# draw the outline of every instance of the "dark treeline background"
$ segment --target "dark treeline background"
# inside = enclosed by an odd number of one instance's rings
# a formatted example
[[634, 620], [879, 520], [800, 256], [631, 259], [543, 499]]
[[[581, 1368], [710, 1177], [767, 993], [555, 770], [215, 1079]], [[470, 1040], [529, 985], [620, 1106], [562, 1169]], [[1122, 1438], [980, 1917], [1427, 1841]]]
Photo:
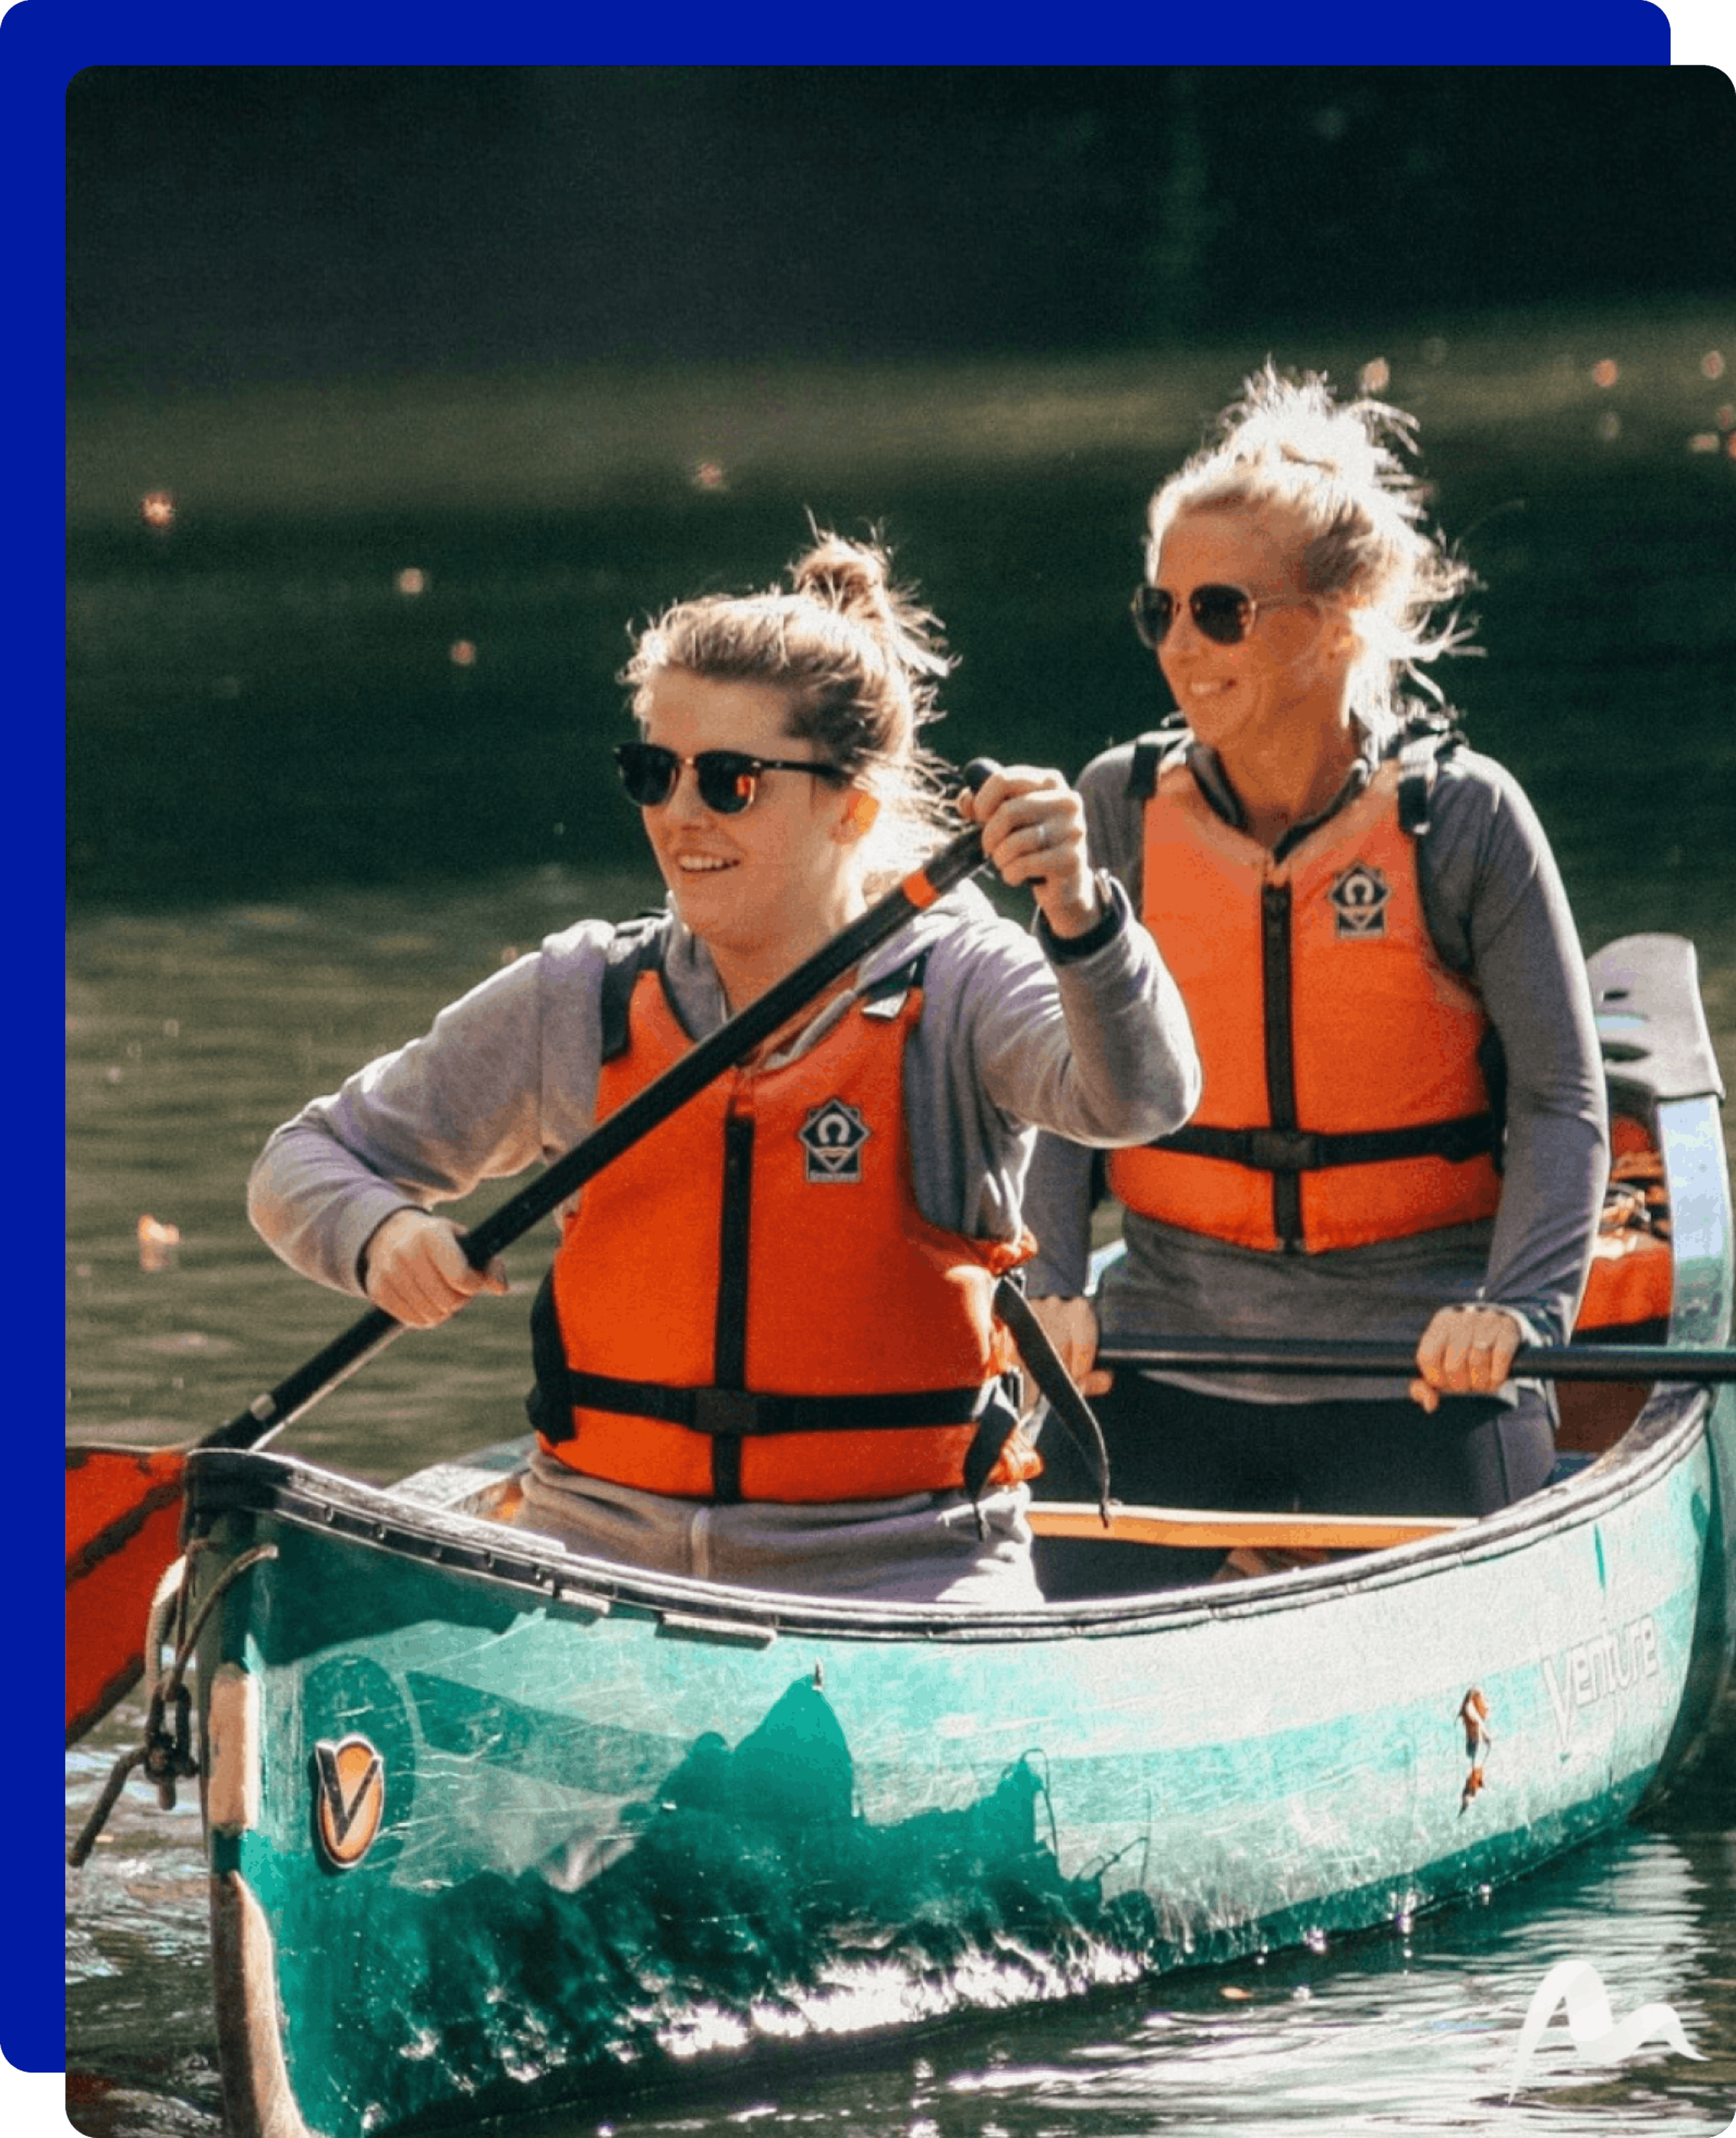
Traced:
[[1431, 307], [1530, 305], [1727, 289], [1736, 202], [1736, 96], [1720, 73], [1662, 68], [669, 67], [90, 68], [68, 91], [69, 351], [73, 383], [159, 387], [217, 378], [575, 362], [1123, 349], [1273, 324], [1326, 328]]
[[96, 68], [68, 90], [68, 883], [73, 901], [136, 908], [539, 867], [643, 866], [642, 838], [609, 767], [630, 627], [679, 595], [770, 583], [817, 520], [851, 534], [880, 528], [962, 656], [935, 740], [944, 751], [1079, 766], [1160, 715], [1168, 701], [1125, 620], [1146, 498], [1264, 357], [1369, 385], [1417, 416], [1439, 521], [1486, 577], [1482, 660], [1444, 678], [1481, 745], [1508, 758], [1563, 837], [1631, 849], [1635, 812], [1669, 813], [1671, 852], [1712, 851], [1716, 780], [1677, 781], [1652, 751], [1588, 789], [1582, 764], [1617, 760], [1642, 700], [1698, 774], [1727, 762], [1736, 344], [1736, 90], [1712, 70], [1656, 68]]

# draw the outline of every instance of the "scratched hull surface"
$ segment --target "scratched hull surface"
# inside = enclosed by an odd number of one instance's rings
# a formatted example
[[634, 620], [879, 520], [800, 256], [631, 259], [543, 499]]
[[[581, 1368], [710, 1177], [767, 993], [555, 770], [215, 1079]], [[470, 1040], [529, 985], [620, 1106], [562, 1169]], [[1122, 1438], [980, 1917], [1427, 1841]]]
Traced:
[[[334, 2137], [592, 2094], [696, 2056], [1041, 1998], [1387, 1921], [1510, 1877], [1625, 1816], [1702, 1742], [1729, 1691], [1736, 1393], [1660, 1389], [1617, 1449], [1517, 1509], [1449, 1535], [1306, 1571], [1150, 1599], [998, 1615], [820, 1604], [628, 1574], [483, 1517], [515, 1460], [508, 1448], [380, 1491], [262, 1454], [196, 1456], [190, 1485], [206, 1590], [245, 1548], [271, 1548], [220, 1599], [201, 1655], [219, 2030], [231, 2130]], [[1724, 1341], [1729, 1320], [1729, 1205], [1713, 1101], [1667, 1097], [1656, 1115], [1676, 1200], [1676, 1340]]]
[[[1490, 1540], [1447, 1564], [1394, 1564], [1379, 1580], [1171, 1608], [1123, 1631], [1011, 1627], [983, 1640], [873, 1638], [792, 1615], [763, 1647], [689, 1626], [693, 1598], [620, 1589], [606, 1618], [395, 1560], [389, 1550], [259, 1515], [249, 1540], [276, 1542], [241, 1656], [261, 1686], [270, 1785], [247, 1831], [212, 1839], [223, 1915], [258, 1905], [285, 2013], [285, 2075], [310, 2130], [387, 2129], [454, 2097], [535, 2097], [577, 2078], [749, 2039], [897, 2022], [970, 2004], [1064, 1994], [1099, 1982], [1378, 1922], [1509, 1877], [1628, 1813], [1658, 1773], [1689, 1699], [1704, 1612], [1699, 1550], [1718, 1491], [1688, 1398], [1647, 1481], [1530, 1542]], [[381, 1760], [384, 1812], [373, 1845], [348, 1870], [320, 1853], [319, 1749], [363, 1734]], [[1475, 1690], [1488, 1709], [1484, 1786], [1472, 1794], [1463, 1704]], [[237, 1920], [222, 1926], [230, 1964], [259, 1965]]]

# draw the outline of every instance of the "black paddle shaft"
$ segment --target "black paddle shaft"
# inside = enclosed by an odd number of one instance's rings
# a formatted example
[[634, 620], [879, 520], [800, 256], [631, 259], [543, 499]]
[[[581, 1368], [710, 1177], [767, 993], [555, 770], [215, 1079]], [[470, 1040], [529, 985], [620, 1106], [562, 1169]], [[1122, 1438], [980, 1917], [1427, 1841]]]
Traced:
[[[1386, 1379], [1416, 1376], [1415, 1345], [1369, 1341], [1175, 1337], [1105, 1342], [1095, 1362], [1102, 1367], [1194, 1371], [1246, 1371]], [[1566, 1381], [1703, 1384], [1736, 1381], [1736, 1349], [1585, 1343], [1561, 1347], [1520, 1345], [1509, 1369], [1511, 1378]]]
[[[912, 917], [984, 865], [979, 830], [974, 827], [949, 842], [894, 890], [763, 995], [692, 1048], [537, 1178], [463, 1236], [461, 1244], [473, 1267], [480, 1268], [813, 1000], [826, 986], [907, 924]], [[405, 1325], [375, 1306], [290, 1376], [198, 1443], [202, 1448], [243, 1449], [257, 1446], [285, 1426], [402, 1333]], [[964, 779], [979, 788], [997, 768], [978, 759], [965, 768]]]

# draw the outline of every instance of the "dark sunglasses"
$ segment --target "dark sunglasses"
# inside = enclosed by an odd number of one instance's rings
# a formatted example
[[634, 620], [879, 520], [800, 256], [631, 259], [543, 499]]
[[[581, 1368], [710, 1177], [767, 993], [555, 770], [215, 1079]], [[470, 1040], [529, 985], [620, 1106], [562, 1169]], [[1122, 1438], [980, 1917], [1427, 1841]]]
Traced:
[[832, 781], [843, 776], [836, 766], [824, 762], [770, 759], [727, 749], [705, 750], [685, 758], [664, 747], [640, 740], [615, 745], [614, 755], [624, 788], [631, 801], [642, 808], [659, 808], [671, 798], [684, 765], [695, 769], [700, 798], [709, 809], [723, 815], [742, 813], [753, 803], [759, 775], [773, 769], [803, 772]]
[[[1221, 645], [1239, 645], [1251, 634], [1260, 611], [1306, 604], [1313, 597], [1278, 598], [1257, 599], [1244, 589], [1232, 585], [1209, 583], [1196, 587], [1187, 597], [1187, 608], [1194, 626], [1204, 637]], [[1131, 604], [1133, 620], [1141, 641], [1153, 650], [1162, 646], [1176, 617], [1176, 598], [1165, 588], [1144, 583], [1135, 590]]]

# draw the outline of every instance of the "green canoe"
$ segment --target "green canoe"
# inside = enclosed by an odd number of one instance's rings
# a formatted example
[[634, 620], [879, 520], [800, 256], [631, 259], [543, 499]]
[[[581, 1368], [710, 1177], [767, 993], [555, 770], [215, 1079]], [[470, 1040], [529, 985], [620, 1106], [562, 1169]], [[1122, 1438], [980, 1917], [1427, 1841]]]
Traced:
[[[998, 1614], [778, 1598], [611, 1567], [502, 1522], [524, 1442], [378, 1489], [270, 1453], [196, 1452], [188, 1470], [194, 1588], [211, 1608], [197, 1657], [217, 2007], [227, 2126], [234, 2138], [334, 2138], [605, 2097], [690, 2062], [1009, 2004], [1379, 1926], [1511, 1877], [1631, 1813], [1729, 1723], [1736, 1628], [1736, 1388], [1660, 1384], [1583, 1408], [1570, 1474], [1502, 1515], [1290, 1570], [1151, 1596]], [[1731, 1315], [1731, 1215], [1715, 1070], [1685, 942], [1653, 935], [1615, 944], [1592, 961], [1613, 1098], [1661, 1151], [1671, 1219], [1670, 1343], [1725, 1345]]]

